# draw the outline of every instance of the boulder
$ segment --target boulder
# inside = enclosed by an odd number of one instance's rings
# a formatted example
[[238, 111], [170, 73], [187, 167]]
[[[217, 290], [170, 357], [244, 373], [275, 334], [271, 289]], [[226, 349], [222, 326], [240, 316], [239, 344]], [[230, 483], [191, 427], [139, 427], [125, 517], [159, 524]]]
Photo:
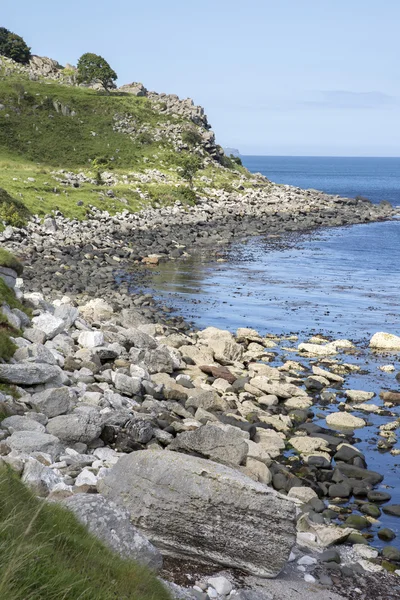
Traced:
[[53, 339], [56, 335], [60, 333], [65, 329], [65, 325], [62, 319], [55, 316], [49, 312], [45, 312], [34, 318], [33, 317], [32, 322], [36, 328], [44, 332], [47, 339]]
[[90, 301], [86, 304], [84, 306], [80, 306], [79, 309], [80, 314], [87, 320], [91, 322], [101, 322], [108, 321], [114, 313], [112, 306], [103, 300], [97, 298]]
[[66, 413], [70, 410], [71, 402], [70, 398], [71, 394], [70, 389], [64, 386], [57, 388], [52, 388], [32, 395], [29, 402], [36, 411], [45, 414], [49, 419]]
[[13, 433], [7, 440], [7, 445], [18, 454], [31, 454], [35, 452], [39, 452], [49, 454], [54, 461], [59, 456], [63, 449], [63, 447], [59, 439], [55, 436], [44, 433], [33, 431], [19, 431]]
[[363, 419], [354, 416], [347, 413], [341, 412], [335, 412], [327, 415], [326, 420], [327, 424], [331, 427], [338, 429], [353, 429], [365, 427], [366, 423]]
[[59, 416], [50, 419], [47, 425], [47, 431], [61, 440], [67, 443], [74, 443], [81, 442], [86, 444], [91, 442], [100, 436], [102, 429], [102, 420], [101, 416], [96, 409], [86, 406], [82, 406], [73, 413]]
[[52, 352], [45, 346], [41, 344], [33, 343], [22, 347], [17, 350], [14, 355], [14, 359], [19, 362], [19, 361], [40, 363], [44, 363], [52, 365], [56, 365], [57, 363], [56, 359]]
[[209, 348], [213, 351], [215, 360], [223, 364], [230, 364], [234, 362], [241, 361], [243, 354], [243, 347], [235, 341], [234, 336], [228, 331], [218, 329], [214, 327], [209, 327], [198, 333], [200, 339], [204, 341]]
[[226, 466], [208, 460], [167, 451], [139, 451], [122, 457], [99, 482], [99, 491], [108, 498], [127, 508], [133, 524], [139, 526], [149, 539], [167, 554], [185, 558], [192, 557], [205, 561], [243, 570], [260, 577], [275, 577], [285, 565], [295, 540], [295, 505], [283, 496], [271, 489]]
[[10, 433], [14, 433], [16, 431], [34, 431], [42, 433], [45, 433], [45, 427], [38, 422], [28, 417], [24, 416], [17, 415], [13, 415], [4, 419], [1, 423], [1, 427], [9, 430]]
[[33, 385], [46, 383], [59, 377], [62, 373], [61, 369], [57, 366], [43, 363], [18, 363], [14, 364], [0, 364], [0, 381], [13, 384], [22, 385]]
[[133, 560], [158, 571], [162, 566], [162, 555], [132, 524], [127, 511], [100, 495], [90, 494], [77, 494], [66, 499], [62, 503], [67, 509], [72, 511], [80, 522], [86, 526], [90, 532], [112, 550], [124, 558]]
[[400, 351], [400, 337], [389, 333], [379, 332], [374, 334], [370, 341], [370, 348], [383, 351], [387, 350], [391, 350]]
[[25, 464], [22, 478], [22, 482], [26, 484], [37, 496], [46, 497], [57, 487], [60, 489], [68, 487], [64, 485], [61, 475], [56, 474], [54, 470], [46, 466], [34, 458], [28, 458]]
[[100, 331], [82, 331], [79, 335], [78, 340], [78, 344], [86, 348], [94, 348], [103, 346], [104, 342], [104, 334]]
[[346, 394], [347, 399], [352, 402], [366, 402], [371, 399], [375, 396], [375, 393], [373, 392], [364, 391], [360, 390], [346, 390], [345, 394]]
[[169, 449], [172, 450], [194, 453], [218, 462], [224, 463], [233, 466], [243, 464], [246, 458], [248, 448], [243, 432], [237, 428], [229, 425], [219, 425], [207, 424], [194, 431], [188, 431], [180, 434], [169, 444]]

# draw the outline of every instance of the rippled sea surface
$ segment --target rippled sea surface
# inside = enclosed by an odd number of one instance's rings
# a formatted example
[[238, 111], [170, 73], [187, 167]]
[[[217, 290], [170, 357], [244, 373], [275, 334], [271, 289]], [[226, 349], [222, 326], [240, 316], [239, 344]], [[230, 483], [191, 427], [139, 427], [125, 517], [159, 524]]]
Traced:
[[[259, 237], [231, 246], [225, 262], [208, 263], [195, 256], [187, 260], [167, 263], [154, 270], [149, 283], [149, 291], [200, 327], [211, 325], [233, 331], [244, 326], [255, 328], [262, 333], [299, 334], [299, 342], [318, 332], [334, 338], [346, 338], [356, 342], [361, 351], [358, 356], [344, 357], [344, 362], [355, 362], [363, 369], [363, 373], [346, 377], [345, 387], [374, 391], [377, 396], [369, 403], [382, 405], [378, 393], [383, 389], [400, 389], [394, 375], [400, 371], [400, 355], [375, 356], [367, 348], [370, 337], [377, 331], [387, 331], [400, 335], [400, 220], [322, 230], [301, 234], [290, 234], [272, 238]], [[262, 172], [273, 181], [317, 189], [350, 197], [360, 194], [376, 202], [385, 199], [400, 205], [400, 159], [296, 159], [276, 157], [244, 157], [244, 163], [250, 170]], [[395, 407], [391, 418], [358, 412], [351, 413], [368, 420], [367, 427], [356, 431], [357, 445], [366, 455], [368, 467], [386, 475], [379, 489], [387, 489], [392, 495], [392, 503], [400, 503], [400, 456], [377, 452], [378, 426], [400, 416], [400, 407]], [[400, 518], [382, 516], [381, 524], [396, 531], [397, 537], [391, 544], [400, 547]], [[324, 416], [337, 409], [337, 405], [326, 406], [316, 405], [317, 423], [326, 427]], [[378, 368], [385, 364], [394, 364], [395, 373], [383, 373]], [[282, 351], [279, 359], [297, 359], [297, 354]], [[373, 544], [381, 545], [377, 538]]]

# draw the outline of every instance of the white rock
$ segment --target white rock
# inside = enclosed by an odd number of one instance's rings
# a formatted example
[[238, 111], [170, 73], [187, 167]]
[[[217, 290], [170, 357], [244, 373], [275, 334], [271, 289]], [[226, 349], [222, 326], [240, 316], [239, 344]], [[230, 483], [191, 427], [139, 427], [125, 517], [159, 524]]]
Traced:
[[225, 596], [229, 595], [233, 588], [231, 583], [226, 577], [220, 576], [218, 577], [213, 577], [207, 580], [208, 585], [212, 587], [220, 595]]
[[83, 469], [76, 479], [75, 484], [77, 487], [84, 486], [96, 486], [97, 484], [97, 478], [95, 474], [87, 469]]
[[346, 390], [345, 394], [348, 399], [349, 400], [353, 402], [365, 402], [373, 398], [375, 394], [374, 392], [370, 392], [359, 390]]
[[370, 348], [378, 350], [393, 350], [400, 351], [400, 337], [389, 333], [379, 332], [374, 334], [370, 341]]
[[50, 339], [54, 338], [57, 334], [61, 333], [65, 328], [64, 321], [60, 318], [56, 317], [49, 312], [45, 312], [40, 315], [32, 319], [32, 323], [34, 324], [37, 329], [39, 329], [45, 333], [47, 338]]
[[298, 500], [299, 500], [303, 503], [307, 503], [309, 501], [314, 498], [318, 498], [316, 492], [309, 487], [301, 487], [293, 486], [289, 491], [287, 495], [288, 498], [292, 498]]
[[305, 574], [304, 579], [307, 583], [315, 583], [316, 581], [314, 577], [310, 574]]
[[104, 334], [100, 331], [83, 331], [79, 334], [78, 341], [79, 345], [88, 348], [93, 348], [101, 346], [104, 344]]
[[335, 412], [337, 413], [332, 413], [326, 417], [326, 421], [329, 426], [339, 429], [353, 429], [365, 427], [366, 423], [363, 419], [354, 416], [347, 413], [341, 412]]
[[315, 564], [317, 563], [317, 559], [308, 555], [304, 555], [306, 556], [302, 556], [298, 561], [298, 565], [310, 566]]

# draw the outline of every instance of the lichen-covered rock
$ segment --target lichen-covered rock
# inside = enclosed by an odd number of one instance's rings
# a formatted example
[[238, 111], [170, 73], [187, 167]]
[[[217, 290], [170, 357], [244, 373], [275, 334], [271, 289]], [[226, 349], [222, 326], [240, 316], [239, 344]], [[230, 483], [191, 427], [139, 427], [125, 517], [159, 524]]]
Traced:
[[129, 511], [132, 522], [140, 528], [152, 542], [168, 554], [186, 557], [190, 556], [246, 571], [262, 577], [275, 577], [285, 564], [295, 539], [295, 505], [271, 488], [256, 482], [235, 470], [211, 461], [166, 450], [156, 452], [140, 451], [124, 456], [99, 482], [99, 491], [104, 495]]

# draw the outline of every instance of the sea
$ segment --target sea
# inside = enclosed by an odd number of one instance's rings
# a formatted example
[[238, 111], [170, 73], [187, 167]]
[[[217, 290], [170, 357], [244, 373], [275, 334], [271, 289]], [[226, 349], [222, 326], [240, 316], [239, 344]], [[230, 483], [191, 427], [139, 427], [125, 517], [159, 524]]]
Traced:
[[[346, 362], [354, 362], [362, 369], [361, 373], [346, 377], [345, 388], [372, 391], [376, 394], [371, 403], [382, 405], [379, 394], [382, 389], [400, 390], [394, 375], [400, 371], [400, 354], [378, 356], [368, 350], [369, 339], [378, 330], [400, 335], [400, 220], [383, 222], [315, 230], [311, 232], [286, 234], [277, 239], [257, 237], [231, 245], [226, 262], [210, 262], [197, 256], [161, 265], [153, 272], [147, 290], [162, 302], [172, 307], [197, 327], [213, 326], [234, 332], [239, 327], [253, 327], [263, 334], [298, 335], [298, 341], [282, 343], [288, 349], [286, 359], [298, 359], [295, 351], [298, 343], [317, 333], [333, 339], [346, 338], [356, 343], [361, 354], [343, 357]], [[375, 203], [386, 200], [400, 208], [400, 158], [363, 158], [242, 156], [243, 163], [251, 172], [260, 172], [272, 181], [349, 197], [363, 196]], [[367, 419], [368, 426], [356, 432], [356, 446], [365, 454], [368, 467], [386, 475], [379, 489], [392, 493], [392, 503], [400, 504], [400, 455], [377, 451], [379, 426], [400, 417], [400, 406], [395, 408], [393, 416], [381, 416], [357, 411], [351, 414]], [[381, 526], [392, 528], [398, 537], [390, 543], [400, 548], [400, 518], [383, 515], [371, 531], [374, 535]], [[326, 405], [317, 403], [314, 407], [316, 424], [326, 427], [325, 416], [338, 409], [336, 403]], [[395, 369], [392, 373], [382, 372], [379, 367], [392, 364]], [[375, 534], [373, 543], [378, 547], [384, 545]], [[400, 451], [400, 440], [393, 447]]]

